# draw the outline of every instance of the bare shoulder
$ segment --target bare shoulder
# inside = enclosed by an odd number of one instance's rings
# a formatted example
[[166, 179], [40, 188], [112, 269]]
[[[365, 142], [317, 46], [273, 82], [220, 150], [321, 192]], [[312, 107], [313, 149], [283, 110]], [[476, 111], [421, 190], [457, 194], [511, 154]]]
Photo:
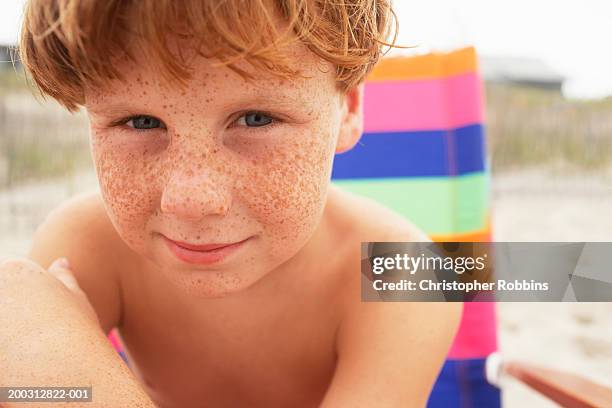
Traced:
[[361, 241], [430, 241], [429, 237], [413, 223], [408, 219], [374, 200], [354, 194], [332, 186], [330, 193], [330, 211], [339, 223], [351, 228], [343, 228], [356, 234]]
[[66, 201], [51, 212], [35, 232], [29, 254], [30, 258], [46, 269], [56, 258], [65, 257], [69, 260], [73, 273], [94, 307], [105, 330], [112, 328], [118, 323], [120, 316], [120, 287], [117, 273], [121, 266], [118, 261], [126, 258], [120, 254], [127, 254], [128, 249], [118, 236], [106, 212], [99, 192], [82, 193]]
[[[30, 254], [45, 268], [57, 257], [73, 255], [71, 261], [78, 261], [92, 263], [94, 261], [106, 263], [113, 262], [112, 254], [116, 255], [127, 248], [119, 238], [106, 212], [100, 192], [81, 193], [65, 201], [49, 213], [45, 220], [36, 230]], [[57, 254], [63, 250], [70, 252], [65, 254]]]
[[337, 222], [336, 229], [343, 229], [342, 242], [351, 241], [351, 249], [344, 252], [346, 267], [341, 270], [341, 279], [344, 283], [339, 290], [343, 302], [336, 342], [337, 353], [339, 357], [337, 371], [325, 401], [329, 406], [346, 405], [351, 393], [363, 380], [363, 373], [368, 373], [367, 378], [376, 380], [363, 384], [363, 389], [367, 391], [361, 400], [375, 400], [377, 395], [387, 395], [389, 406], [424, 406], [434, 381], [446, 356], [458, 327], [462, 311], [462, 303], [392, 302], [361, 302], [361, 285], [365, 277], [361, 277], [359, 241], [429, 241], [428, 236], [407, 219], [374, 201], [335, 188], [330, 192], [329, 217]]

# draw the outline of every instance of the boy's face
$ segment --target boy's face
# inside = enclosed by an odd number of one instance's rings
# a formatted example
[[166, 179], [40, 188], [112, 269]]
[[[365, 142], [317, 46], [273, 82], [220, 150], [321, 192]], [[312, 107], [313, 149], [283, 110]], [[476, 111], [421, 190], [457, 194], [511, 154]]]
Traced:
[[[360, 99], [355, 89], [352, 104], [337, 91], [333, 66], [324, 64], [303, 46], [296, 43], [292, 49], [296, 66], [308, 77], [287, 81], [256, 70], [245, 64], [240, 67], [253, 73], [255, 80], [248, 82], [228, 68], [214, 66], [200, 56], [193, 61], [193, 75], [185, 89], [165, 81], [163, 75], [146, 68], [146, 62], [119, 65], [124, 78], [103, 89], [86, 90], [86, 106], [90, 117], [92, 151], [104, 200], [113, 224], [124, 241], [135, 251], [161, 268], [174, 283], [192, 293], [204, 296], [218, 296], [246, 288], [295, 255], [312, 236], [318, 225], [325, 205], [334, 152], [351, 147], [361, 130]], [[184, 249], [187, 244], [209, 246], [201, 250]]]

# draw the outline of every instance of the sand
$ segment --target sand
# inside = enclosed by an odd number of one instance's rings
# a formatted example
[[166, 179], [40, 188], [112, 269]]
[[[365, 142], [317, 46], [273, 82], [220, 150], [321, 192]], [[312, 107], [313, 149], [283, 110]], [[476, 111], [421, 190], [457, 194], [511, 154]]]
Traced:
[[[494, 237], [498, 241], [612, 241], [612, 171], [602, 171], [595, 173], [577, 172], [566, 168], [521, 170], [495, 175], [492, 182], [492, 195]], [[506, 358], [520, 359], [533, 363], [581, 374], [599, 382], [612, 386], [612, 303], [500, 303], [498, 307], [500, 348]], [[503, 396], [504, 406], [522, 408], [527, 407], [542, 408], [558, 406], [517, 382], [512, 380], [506, 382]]]

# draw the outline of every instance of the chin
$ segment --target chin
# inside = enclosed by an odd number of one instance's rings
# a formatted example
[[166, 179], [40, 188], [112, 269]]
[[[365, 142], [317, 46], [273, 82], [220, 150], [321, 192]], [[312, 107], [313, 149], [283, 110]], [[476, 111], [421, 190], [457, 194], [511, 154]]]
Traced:
[[191, 296], [199, 298], [223, 298], [246, 290], [259, 281], [264, 276], [244, 276], [244, 268], [238, 268], [239, 272], [227, 271], [204, 271], [200, 270], [188, 271], [180, 271], [169, 277], [173, 284], [178, 287], [181, 291]]

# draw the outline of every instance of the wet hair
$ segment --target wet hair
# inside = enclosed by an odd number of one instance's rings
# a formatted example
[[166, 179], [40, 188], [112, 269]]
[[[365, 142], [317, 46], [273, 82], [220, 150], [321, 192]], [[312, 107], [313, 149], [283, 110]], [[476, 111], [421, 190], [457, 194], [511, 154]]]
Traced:
[[200, 55], [232, 69], [248, 79], [249, 73], [237, 65], [241, 61], [246, 61], [255, 68], [288, 78], [296, 75], [285, 46], [300, 40], [312, 52], [335, 67], [335, 76], [339, 90], [346, 91], [362, 82], [387, 48], [393, 45], [397, 31], [397, 21], [389, 0], [29, 0], [25, 9], [19, 49], [21, 61], [43, 95], [48, 95], [72, 111], [84, 104], [84, 89], [100, 87], [115, 79], [122, 79], [121, 73], [113, 62], [141, 57], [168, 78], [183, 84], [190, 78], [189, 51], [176, 46], [176, 40], [184, 40]]

